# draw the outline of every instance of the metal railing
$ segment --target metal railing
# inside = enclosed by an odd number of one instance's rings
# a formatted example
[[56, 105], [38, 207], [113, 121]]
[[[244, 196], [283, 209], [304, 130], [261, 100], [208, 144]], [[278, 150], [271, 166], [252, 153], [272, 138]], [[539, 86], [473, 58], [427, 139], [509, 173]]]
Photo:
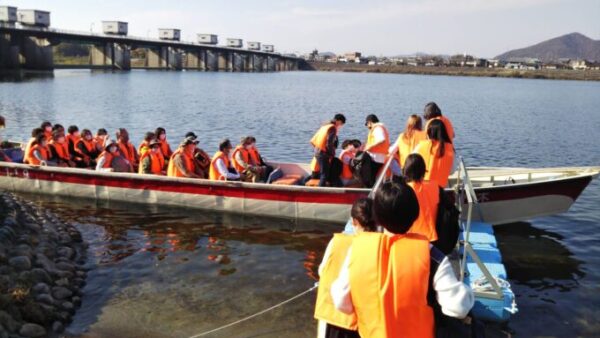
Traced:
[[[461, 219], [460, 223], [463, 227], [463, 251], [460, 263], [460, 280], [463, 281], [466, 273], [467, 256], [470, 256], [482, 272], [488, 282], [494, 291], [474, 291], [474, 294], [479, 297], [495, 299], [503, 299], [504, 295], [502, 289], [495, 278], [481, 260], [479, 256], [472, 246], [469, 240], [470, 236], [473, 210], [475, 207], [480, 215], [480, 219], [484, 219], [470, 178], [462, 157], [459, 157], [459, 164], [457, 178], [457, 183], [455, 188], [456, 204], [461, 215]], [[466, 220], [463, 220], [463, 203], [466, 197], [467, 209]]]

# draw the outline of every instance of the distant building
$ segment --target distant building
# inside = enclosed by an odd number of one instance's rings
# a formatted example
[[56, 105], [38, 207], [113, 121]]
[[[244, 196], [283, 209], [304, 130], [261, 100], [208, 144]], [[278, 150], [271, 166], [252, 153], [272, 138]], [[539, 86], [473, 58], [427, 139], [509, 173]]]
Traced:
[[50, 25], [50, 12], [46, 11], [26, 9], [18, 9], [17, 14], [18, 22], [24, 25], [28, 26], [49, 27]]
[[243, 44], [243, 40], [242, 39], [234, 38], [227, 38], [227, 47], [238, 48], [242, 48]]
[[504, 68], [509, 69], [532, 70], [541, 69], [542, 63], [539, 59], [535, 58], [509, 58]]
[[159, 29], [159, 39], [164, 40], [168, 40], [179, 41], [181, 36], [181, 32], [180, 29], [171, 29], [161, 28], [163, 29]]
[[197, 39], [198, 43], [203, 44], [216, 45], [218, 42], [218, 36], [214, 34], [197, 34]]
[[274, 45], [269, 44], [267, 45], [262, 45], [262, 48], [264, 52], [268, 52], [273, 53], [274, 51]]
[[351, 53], [345, 53], [344, 55], [345, 60], [346, 58], [346, 62], [360, 62], [361, 54], [360, 52], [349, 52]]
[[585, 70], [593, 68], [593, 62], [586, 60], [582, 59], [578, 59], [576, 60], [570, 60], [569, 65], [573, 70]]
[[127, 22], [115, 21], [102, 21], [103, 31], [105, 34], [116, 35], [127, 35], [128, 33], [128, 24]]
[[487, 62], [487, 67], [490, 68], [504, 68], [504, 67], [506, 64], [507, 63], [502, 60], [498, 59], [488, 59]]
[[4, 6], [0, 6], [0, 23], [6, 23], [13, 24], [18, 21], [17, 13], [17, 9], [16, 7]]
[[255, 50], [259, 51], [261, 48], [261, 43], [259, 42], [248, 42], [247, 45], [247, 49], [250, 50]]

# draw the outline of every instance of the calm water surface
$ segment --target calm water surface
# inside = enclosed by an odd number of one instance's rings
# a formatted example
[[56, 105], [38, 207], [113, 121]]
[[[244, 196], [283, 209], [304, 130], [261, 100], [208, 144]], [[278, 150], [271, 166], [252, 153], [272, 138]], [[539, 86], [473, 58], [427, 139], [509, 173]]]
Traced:
[[[600, 83], [586, 82], [428, 76], [300, 72], [261, 74], [170, 72], [92, 73], [85, 71], [57, 71], [54, 78], [0, 83], [0, 113], [8, 119], [9, 127], [1, 133], [3, 138], [26, 140], [30, 130], [44, 120], [93, 129], [126, 127], [137, 144], [145, 132], [159, 125], [166, 127], [173, 146], [185, 133], [193, 129], [201, 138], [201, 147], [213, 153], [220, 139], [228, 137], [235, 141], [241, 136], [253, 133], [267, 159], [308, 162], [310, 151], [308, 140], [319, 124], [337, 112], [345, 113], [349, 121], [341, 132], [341, 138], [365, 138], [364, 116], [375, 112], [394, 135], [401, 131], [408, 114], [421, 113], [424, 103], [434, 100], [453, 121], [458, 135], [456, 146], [468, 165], [541, 167], [600, 165]], [[185, 337], [219, 326], [272, 305], [312, 286], [325, 244], [340, 226], [226, 215], [175, 209], [161, 209], [131, 205], [102, 204], [29, 196], [58, 213], [64, 220], [76, 224], [90, 243], [90, 268], [83, 304], [67, 332], [92, 337]], [[495, 228], [520, 310], [508, 327], [518, 336], [589, 337], [600, 336], [600, 183], [593, 181], [568, 213]], [[213, 336], [229, 337], [311, 337], [315, 333], [312, 318], [314, 296], [308, 296], [266, 315]]]

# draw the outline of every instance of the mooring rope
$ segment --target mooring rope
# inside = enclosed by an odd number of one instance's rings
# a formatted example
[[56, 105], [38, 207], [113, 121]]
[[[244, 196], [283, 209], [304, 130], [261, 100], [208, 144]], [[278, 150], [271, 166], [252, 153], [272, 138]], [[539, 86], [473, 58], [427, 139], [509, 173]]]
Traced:
[[211, 330], [198, 334], [188, 337], [191, 338], [195, 338], [204, 336], [238, 324], [259, 316], [270, 311], [282, 306], [299, 298], [313, 291], [318, 287], [318, 283], [314, 283], [316, 284], [312, 287], [288, 299], [268, 308], [256, 313], [246, 317], [233, 322]]

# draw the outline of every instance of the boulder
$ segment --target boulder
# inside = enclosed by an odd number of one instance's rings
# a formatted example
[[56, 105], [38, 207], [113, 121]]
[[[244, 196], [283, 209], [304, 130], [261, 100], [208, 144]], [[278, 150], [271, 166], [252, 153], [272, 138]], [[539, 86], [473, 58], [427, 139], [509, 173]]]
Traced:
[[46, 336], [46, 332], [45, 328], [37, 324], [29, 323], [27, 323], [23, 325], [19, 331], [19, 335], [26, 337], [30, 337], [34, 338]]
[[62, 300], [71, 297], [73, 294], [73, 292], [68, 289], [64, 287], [58, 286], [52, 288], [52, 294], [54, 298], [58, 300]]
[[26, 256], [17, 256], [9, 259], [9, 265], [19, 271], [27, 270], [31, 269], [31, 263], [30, 259]]
[[0, 325], [2, 325], [7, 331], [12, 333], [16, 332], [19, 328], [19, 324], [11, 315], [4, 311], [0, 310]]

